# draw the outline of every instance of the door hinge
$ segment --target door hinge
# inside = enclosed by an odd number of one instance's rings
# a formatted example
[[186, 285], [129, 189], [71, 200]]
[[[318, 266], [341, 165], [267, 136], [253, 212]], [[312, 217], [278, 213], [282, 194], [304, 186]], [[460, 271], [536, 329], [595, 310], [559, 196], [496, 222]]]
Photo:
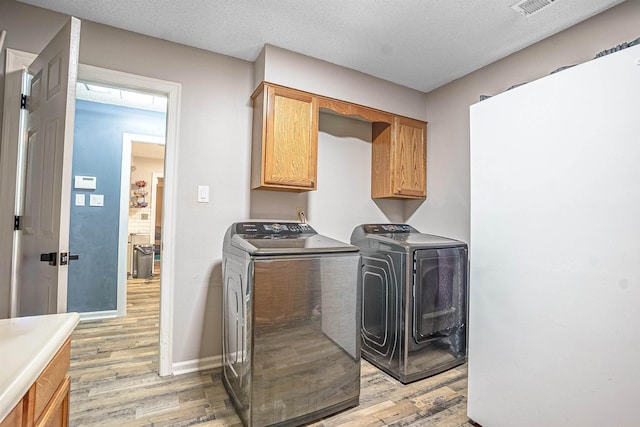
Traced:
[[20, 230], [20, 216], [14, 216], [14, 231]]
[[20, 109], [25, 109], [27, 108], [27, 104], [28, 96], [24, 94], [21, 94], [21, 100]]

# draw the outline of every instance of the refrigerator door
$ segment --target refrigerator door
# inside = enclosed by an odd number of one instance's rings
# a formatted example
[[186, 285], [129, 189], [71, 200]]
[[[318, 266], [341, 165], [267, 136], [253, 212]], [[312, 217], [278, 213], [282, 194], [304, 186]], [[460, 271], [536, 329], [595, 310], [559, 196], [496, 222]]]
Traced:
[[548, 76], [471, 106], [471, 249], [468, 416], [479, 424], [491, 426], [637, 426], [637, 397], [640, 393], [640, 372], [637, 368], [637, 356], [640, 352], [640, 261], [639, 221], [640, 217], [640, 145], [639, 140], [640, 46], [635, 46]]

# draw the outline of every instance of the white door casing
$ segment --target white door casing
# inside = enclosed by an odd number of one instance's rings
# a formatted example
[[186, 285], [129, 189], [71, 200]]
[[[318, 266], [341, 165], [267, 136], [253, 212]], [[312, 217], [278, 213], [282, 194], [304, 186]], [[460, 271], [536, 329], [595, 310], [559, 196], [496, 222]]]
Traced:
[[[82, 64], [79, 68], [79, 75], [83, 81], [146, 92], [162, 94], [167, 97], [167, 113], [164, 177], [163, 199], [162, 236], [163, 251], [161, 259], [160, 302], [160, 314], [159, 375], [164, 376], [173, 374], [173, 316], [174, 273], [175, 243], [176, 237], [175, 226], [177, 190], [176, 191], [179, 144], [178, 132], [179, 126], [181, 87], [180, 83], [163, 80]], [[119, 286], [118, 305], [126, 297]], [[120, 258], [119, 263], [126, 263], [126, 246]], [[127, 154], [123, 150], [123, 156], [130, 156], [131, 152]], [[128, 183], [129, 171], [125, 171]], [[127, 204], [129, 199], [129, 192], [127, 191]], [[126, 217], [121, 217], [121, 225]]]
[[[70, 206], [70, 194], [73, 142], [75, 106], [75, 88], [78, 69], [80, 21], [72, 17], [62, 29], [50, 42], [29, 67], [30, 80], [27, 106], [26, 139], [26, 167], [24, 173], [25, 189], [23, 211], [20, 228], [22, 233], [19, 267], [17, 278], [19, 291], [18, 300], [18, 315], [23, 316], [66, 312], [67, 302], [67, 266], [61, 263], [61, 254], [68, 253]], [[41, 261], [41, 254], [51, 254], [51, 262]]]
[[[155, 245], [155, 234], [156, 230], [155, 228], [157, 220], [156, 218], [157, 214], [157, 207], [156, 198], [158, 194], [158, 187], [159, 181], [164, 179], [164, 171], [162, 172], [155, 172], [152, 174], [151, 193], [151, 212], [150, 219], [152, 231], [151, 236], [151, 244]], [[155, 258], [153, 263], [152, 261], [152, 273], [156, 275], [155, 268]], [[162, 241], [159, 246], [162, 247]], [[154, 253], [154, 258], [155, 256], [155, 251]], [[159, 219], [162, 221], [162, 218]]]

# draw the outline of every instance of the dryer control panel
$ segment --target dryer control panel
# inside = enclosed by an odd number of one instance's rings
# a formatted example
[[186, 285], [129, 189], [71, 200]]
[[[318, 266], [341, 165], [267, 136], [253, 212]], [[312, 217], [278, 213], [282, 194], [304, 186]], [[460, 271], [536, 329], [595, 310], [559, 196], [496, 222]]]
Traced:
[[418, 231], [412, 227], [406, 224], [365, 224], [363, 226], [366, 233], [377, 234], [402, 233], [410, 233], [414, 232], [417, 233]]

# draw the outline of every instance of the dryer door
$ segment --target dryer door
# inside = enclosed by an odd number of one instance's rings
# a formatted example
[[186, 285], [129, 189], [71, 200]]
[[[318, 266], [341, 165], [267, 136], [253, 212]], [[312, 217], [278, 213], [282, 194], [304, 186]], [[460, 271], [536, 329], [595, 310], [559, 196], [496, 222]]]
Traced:
[[465, 247], [455, 247], [453, 248], [415, 250], [414, 298], [413, 305], [413, 336], [416, 343], [423, 343], [450, 335], [464, 326], [466, 315], [466, 281], [467, 251]]

